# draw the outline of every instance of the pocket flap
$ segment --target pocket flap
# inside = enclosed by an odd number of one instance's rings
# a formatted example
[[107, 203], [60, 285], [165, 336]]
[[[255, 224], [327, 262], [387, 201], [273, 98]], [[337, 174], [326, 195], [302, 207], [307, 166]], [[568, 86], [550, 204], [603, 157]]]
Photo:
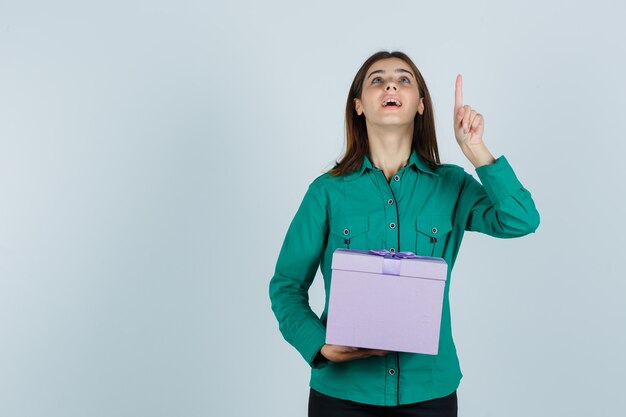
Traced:
[[359, 217], [345, 217], [339, 218], [334, 221], [331, 226], [330, 232], [339, 236], [346, 238], [351, 238], [355, 236], [359, 235], [368, 231], [369, 223], [369, 217], [365, 216], [361, 216]]
[[440, 216], [418, 216], [416, 220], [416, 230], [428, 236], [437, 238], [444, 235], [452, 230], [452, 226], [451, 221], [449, 216], [442, 215]]

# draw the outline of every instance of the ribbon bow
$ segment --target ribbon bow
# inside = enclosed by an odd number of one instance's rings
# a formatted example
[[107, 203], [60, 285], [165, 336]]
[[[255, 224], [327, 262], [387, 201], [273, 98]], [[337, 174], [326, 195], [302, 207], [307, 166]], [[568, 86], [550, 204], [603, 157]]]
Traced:
[[382, 273], [386, 275], [400, 275], [401, 262], [399, 261], [402, 259], [410, 259], [419, 258], [419, 256], [411, 252], [391, 252], [385, 249], [381, 249], [379, 250], [369, 250], [368, 252], [372, 254], [384, 257], [383, 262], [383, 266]]
[[368, 252], [376, 255], [383, 256], [386, 258], [393, 258], [408, 259], [419, 258], [421, 257], [411, 252], [405, 251], [407, 252], [391, 252], [385, 249], [381, 249], [379, 250], [369, 250]]

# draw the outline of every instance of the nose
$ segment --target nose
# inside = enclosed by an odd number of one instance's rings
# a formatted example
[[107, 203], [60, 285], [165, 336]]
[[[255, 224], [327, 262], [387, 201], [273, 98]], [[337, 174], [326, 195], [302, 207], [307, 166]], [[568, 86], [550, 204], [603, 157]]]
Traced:
[[389, 88], [393, 86], [393, 89], [396, 90], [398, 89], [396, 88], [395, 84], [392, 83], [394, 82], [390, 82], [390, 84], [389, 82], [386, 88], [386, 90], [387, 90], [391, 89]]

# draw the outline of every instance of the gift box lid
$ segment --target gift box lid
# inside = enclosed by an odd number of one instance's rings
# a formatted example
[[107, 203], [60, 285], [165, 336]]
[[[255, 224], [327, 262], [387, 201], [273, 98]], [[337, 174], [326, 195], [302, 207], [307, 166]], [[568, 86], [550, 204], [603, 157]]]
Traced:
[[362, 250], [342, 248], [337, 248], [333, 253], [331, 269], [336, 270], [356, 271], [388, 275], [398, 275], [402, 276], [445, 281], [447, 274], [447, 262], [442, 258], [423, 256], [419, 256], [409, 252], [403, 252], [395, 253], [384, 250]]

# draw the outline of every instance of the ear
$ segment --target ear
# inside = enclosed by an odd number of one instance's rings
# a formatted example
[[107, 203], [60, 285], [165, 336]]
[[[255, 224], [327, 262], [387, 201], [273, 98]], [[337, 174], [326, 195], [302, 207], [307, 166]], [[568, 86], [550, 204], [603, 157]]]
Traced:
[[423, 97], [421, 97], [419, 101], [418, 108], [417, 110], [420, 115], [424, 115], [423, 114], [425, 107], [423, 101]]
[[356, 97], [353, 101], [354, 107], [357, 114], [357, 115], [361, 116], [363, 112], [361, 100], [357, 98]]

